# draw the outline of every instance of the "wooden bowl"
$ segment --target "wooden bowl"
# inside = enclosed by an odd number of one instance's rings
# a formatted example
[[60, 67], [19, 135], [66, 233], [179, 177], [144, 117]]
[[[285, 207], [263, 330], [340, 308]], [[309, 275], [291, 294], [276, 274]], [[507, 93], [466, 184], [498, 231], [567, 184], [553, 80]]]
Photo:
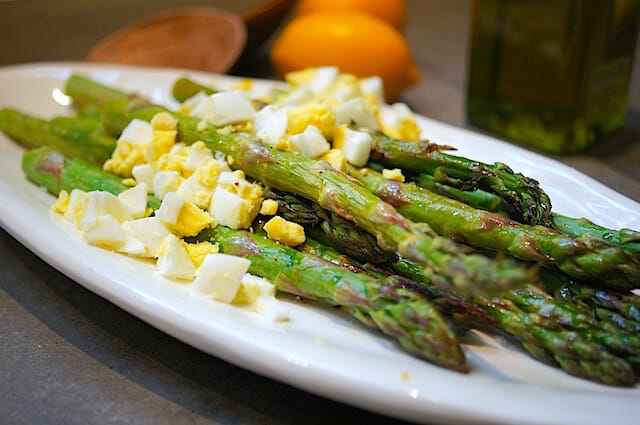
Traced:
[[152, 14], [106, 37], [93, 47], [85, 57], [86, 61], [153, 66], [183, 68], [219, 73], [224, 73], [230, 69], [243, 51], [247, 38], [247, 32], [242, 18], [230, 13], [211, 8], [198, 7], [167, 10]]

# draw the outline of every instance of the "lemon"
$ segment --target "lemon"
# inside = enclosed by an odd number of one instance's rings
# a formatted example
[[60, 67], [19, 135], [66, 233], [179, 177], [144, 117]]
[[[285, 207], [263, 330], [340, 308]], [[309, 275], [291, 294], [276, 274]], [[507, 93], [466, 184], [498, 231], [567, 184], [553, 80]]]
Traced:
[[298, 6], [297, 13], [301, 15], [303, 14], [321, 12], [353, 12], [365, 14], [383, 20], [401, 31], [403, 30], [406, 19], [406, 5], [404, 0], [301, 0]]
[[414, 63], [406, 41], [397, 29], [383, 21], [359, 13], [311, 13], [296, 17], [285, 28], [277, 40], [271, 52], [271, 59], [274, 67], [280, 75], [293, 71], [315, 66], [336, 66], [343, 72], [351, 73], [361, 77], [376, 75], [383, 79], [386, 98], [390, 101], [394, 99], [406, 88], [419, 80], [419, 72]]

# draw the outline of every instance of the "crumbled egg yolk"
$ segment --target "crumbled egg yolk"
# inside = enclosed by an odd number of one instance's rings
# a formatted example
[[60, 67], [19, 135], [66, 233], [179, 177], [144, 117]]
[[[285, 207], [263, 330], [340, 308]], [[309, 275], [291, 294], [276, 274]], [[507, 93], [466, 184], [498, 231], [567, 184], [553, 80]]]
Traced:
[[246, 274], [242, 278], [240, 286], [233, 299], [231, 304], [242, 305], [247, 305], [254, 304], [260, 296], [268, 296], [272, 297], [275, 296], [275, 287], [271, 282], [259, 277]]
[[213, 244], [207, 241], [196, 243], [185, 243], [185, 247], [189, 256], [196, 267], [200, 266], [208, 254], [214, 254], [219, 252], [219, 247], [217, 244]]
[[104, 170], [123, 177], [132, 177], [131, 170], [136, 165], [145, 164], [145, 155], [146, 145], [134, 144], [123, 140], [119, 140], [113, 153], [111, 158], [106, 161], [103, 166]]
[[319, 158], [319, 159], [327, 161], [328, 163], [336, 169], [344, 172], [346, 169], [347, 163], [346, 159], [342, 150], [335, 148], [331, 149]]
[[81, 219], [85, 216], [85, 211], [89, 201], [89, 196], [86, 192], [76, 189], [70, 193], [69, 198], [69, 202], [66, 210], [64, 213], [64, 217], [68, 220], [79, 226]]
[[382, 174], [383, 178], [399, 182], [404, 182], [405, 178], [400, 169], [396, 168], [397, 169], [383, 169]]
[[239, 81], [233, 85], [232, 89], [237, 90], [250, 91], [252, 88], [253, 82], [252, 80], [248, 78], [244, 78]]
[[284, 77], [287, 82], [288, 83], [293, 86], [297, 86], [308, 85], [312, 81], [315, 76], [316, 72], [316, 68], [308, 68], [306, 69], [287, 73]]
[[335, 114], [329, 105], [322, 103], [314, 103], [312, 104], [292, 107], [288, 109], [288, 126], [287, 130], [289, 134], [295, 134], [302, 133], [309, 125], [313, 125], [318, 128], [325, 138], [329, 138], [332, 136], [335, 124]]
[[296, 246], [301, 244], [306, 240], [304, 228], [298, 224], [286, 220], [279, 216], [275, 216], [264, 225], [264, 229], [267, 233], [269, 239], [275, 240], [285, 245], [292, 246]]
[[389, 137], [406, 141], [419, 141], [421, 132], [419, 127], [415, 118], [406, 117], [400, 120], [398, 124], [394, 126], [388, 126], [379, 120], [380, 126], [383, 132]]
[[161, 156], [169, 153], [175, 144], [177, 132], [176, 130], [156, 130], [154, 127], [152, 144], [146, 152], [146, 158], [147, 162], [153, 162], [158, 160]]
[[183, 177], [189, 177], [191, 173], [190, 171], [185, 169], [185, 164], [188, 157], [189, 148], [181, 144], [176, 144], [170, 151], [159, 156], [159, 158], [153, 163], [154, 167], [157, 171], [176, 171]]
[[55, 203], [51, 207], [51, 211], [59, 214], [63, 215], [67, 212], [69, 205], [70, 197], [68, 191], [62, 190], [59, 194], [58, 198]]
[[263, 215], [274, 215], [277, 213], [278, 209], [278, 203], [276, 200], [270, 199], [265, 199], [262, 203], [259, 213]]
[[355, 97], [361, 96], [359, 80], [355, 75], [344, 73], [339, 75], [333, 83], [321, 94], [321, 98], [335, 108], [340, 104], [345, 101]]
[[257, 214], [262, 204], [263, 198], [263, 192], [262, 187], [256, 184], [252, 184], [245, 180], [245, 174], [240, 170], [238, 170], [233, 173], [240, 181], [225, 185], [225, 189], [229, 192], [237, 195], [247, 201], [251, 204], [251, 210], [249, 215], [253, 217]]
[[168, 227], [173, 233], [180, 237], [191, 236], [195, 236], [204, 229], [210, 226], [215, 227], [215, 220], [206, 212], [190, 202], [185, 202], [180, 211], [175, 224], [169, 224]]

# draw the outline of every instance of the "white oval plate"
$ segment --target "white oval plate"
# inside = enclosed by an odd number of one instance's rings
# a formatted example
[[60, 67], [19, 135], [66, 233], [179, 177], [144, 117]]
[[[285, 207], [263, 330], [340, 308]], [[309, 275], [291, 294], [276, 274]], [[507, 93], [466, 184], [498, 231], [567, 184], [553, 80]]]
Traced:
[[[472, 423], [571, 424], [633, 423], [639, 411], [640, 388], [625, 389], [613, 388], [578, 379], [533, 360], [519, 349], [500, 339], [477, 333], [466, 341], [465, 348], [473, 373], [463, 375], [433, 366], [403, 353], [394, 343], [333, 310], [307, 305], [285, 298], [291, 312], [291, 322], [282, 324], [268, 323], [255, 313], [191, 296], [187, 286], [162, 280], [155, 275], [153, 265], [86, 245], [71, 238], [49, 220], [48, 209], [55, 199], [25, 179], [20, 169], [22, 149], [0, 134], [0, 225], [41, 258], [87, 288], [167, 333], [195, 347], [240, 366], [320, 395], [387, 415], [421, 422]], [[422, 117], [420, 123], [429, 139], [459, 147], [459, 153], [486, 162], [502, 161], [519, 171], [538, 179], [551, 196], [556, 211], [573, 216], [585, 216], [606, 226], [640, 228], [640, 205], [565, 165], [506, 143]], [[170, 86], [176, 78], [185, 75], [221, 88], [230, 88], [238, 79], [177, 70], [61, 63], [14, 66], [0, 69], [0, 107], [10, 106], [45, 117], [68, 113], [61, 91], [65, 80], [72, 72], [81, 72], [100, 81], [148, 96], [156, 103], [170, 104]], [[266, 90], [278, 83], [262, 81], [255, 83], [255, 90]]]

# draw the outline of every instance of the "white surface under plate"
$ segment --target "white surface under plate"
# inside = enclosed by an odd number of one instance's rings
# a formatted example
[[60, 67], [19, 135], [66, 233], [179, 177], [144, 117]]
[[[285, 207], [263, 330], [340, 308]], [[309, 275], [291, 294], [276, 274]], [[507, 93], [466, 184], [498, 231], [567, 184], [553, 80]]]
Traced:
[[[613, 388], [574, 378], [557, 369], [545, 366], [500, 339], [477, 334], [464, 345], [473, 373], [464, 375], [436, 367], [405, 354], [390, 340], [331, 309], [305, 305], [286, 299], [291, 311], [291, 322], [282, 324], [268, 323], [254, 313], [192, 296], [185, 286], [158, 280], [151, 264], [85, 245], [71, 238], [49, 220], [48, 209], [55, 199], [25, 180], [20, 169], [22, 150], [0, 134], [0, 225], [40, 257], [85, 287], [169, 334], [208, 353], [258, 373], [315, 393], [387, 415], [423, 422], [470, 423], [573, 424], [631, 423], [640, 410], [640, 389]], [[538, 179], [550, 195], [556, 211], [573, 216], [585, 216], [606, 226], [640, 228], [640, 205], [567, 166], [509, 144], [421, 117], [420, 124], [431, 140], [456, 146], [461, 154], [486, 162], [503, 161], [518, 171]], [[171, 84], [176, 78], [186, 74], [205, 83], [226, 89], [235, 82], [232, 78], [174, 70], [62, 63], [25, 65], [0, 69], [0, 107], [10, 106], [45, 117], [69, 112], [59, 91], [72, 71], [81, 72], [102, 82], [140, 93], [159, 103], [168, 103]], [[274, 83], [260, 82], [255, 85], [258, 90], [267, 88]]]

